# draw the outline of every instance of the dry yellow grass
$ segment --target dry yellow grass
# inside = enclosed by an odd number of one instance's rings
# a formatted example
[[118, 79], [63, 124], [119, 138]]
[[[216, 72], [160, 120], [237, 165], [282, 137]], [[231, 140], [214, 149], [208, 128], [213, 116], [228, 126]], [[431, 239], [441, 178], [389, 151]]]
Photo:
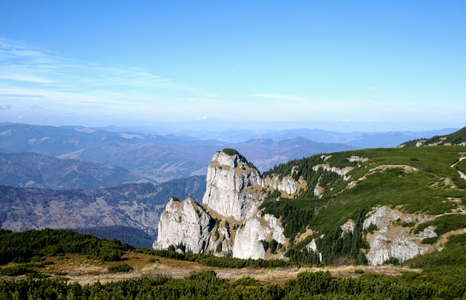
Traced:
[[[318, 268], [303, 268], [289, 267], [270, 269], [263, 269], [245, 268], [241, 269], [217, 268], [201, 265], [197, 263], [177, 260], [132, 252], [128, 252], [123, 255], [121, 262], [115, 262], [103, 263], [96, 260], [88, 259], [81, 255], [67, 254], [65, 258], [61, 259], [58, 257], [46, 257], [46, 261], [51, 261], [54, 263], [40, 268], [35, 268], [36, 272], [46, 273], [56, 278], [55, 272], [62, 272], [67, 274], [61, 276], [69, 279], [69, 282], [76, 282], [80, 284], [91, 284], [99, 281], [103, 283], [144, 277], [167, 276], [174, 278], [183, 278], [191, 274], [209, 270], [214, 270], [220, 278], [233, 282], [242, 277], [247, 276], [253, 277], [263, 283], [267, 282], [275, 284], [284, 284], [287, 280], [296, 278], [299, 273], [309, 271], [313, 272], [318, 271], [330, 271], [334, 277], [355, 277], [360, 275], [355, 273], [355, 269], [360, 269], [367, 273], [371, 273], [393, 275], [398, 275], [402, 271], [421, 271], [406, 268], [391, 266], [345, 266]], [[134, 268], [132, 271], [125, 273], [109, 273], [108, 267], [121, 263], [126, 263]], [[154, 263], [148, 262], [152, 258], [158, 258], [159, 262]], [[25, 278], [24, 275], [16, 278]], [[10, 264], [7, 266], [12, 266], [17, 264]]]

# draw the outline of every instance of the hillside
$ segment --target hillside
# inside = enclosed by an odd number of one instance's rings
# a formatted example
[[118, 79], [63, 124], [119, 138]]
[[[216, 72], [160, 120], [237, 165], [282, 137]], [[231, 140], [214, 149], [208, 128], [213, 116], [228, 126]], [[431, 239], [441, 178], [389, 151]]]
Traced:
[[7, 185], [17, 187], [27, 187], [57, 189], [88, 189], [119, 185], [124, 183], [135, 182], [146, 182], [151, 181], [146, 178], [138, 174], [132, 173], [120, 167], [116, 167], [112, 166], [67, 159], [60, 159], [34, 153], [20, 153], [10, 154], [0, 153], [0, 185]]
[[216, 152], [208, 168], [207, 189], [201, 204], [190, 197], [183, 201], [171, 198], [160, 218], [160, 231], [153, 249], [168, 249], [173, 247], [184, 252], [203, 253], [213, 253], [217, 255], [245, 259], [287, 259], [295, 262], [319, 264], [368, 264], [376, 266], [386, 263], [404, 263], [416, 260], [413, 264], [436, 264], [440, 263], [424, 257], [441, 256], [443, 260], [441, 264], [466, 265], [466, 255], [457, 255], [465, 249], [462, 241], [466, 235], [466, 210], [463, 203], [466, 199], [466, 153], [463, 146], [433, 147], [359, 150], [317, 155], [280, 165], [261, 175], [245, 157], [232, 148]]
[[434, 146], [443, 145], [447, 146], [454, 145], [459, 145], [466, 146], [466, 127], [447, 135], [441, 135], [435, 136], [429, 139], [423, 138], [425, 139], [418, 139], [409, 141], [398, 146], [400, 147], [411, 147], [430, 146]]
[[[125, 230], [126, 227], [142, 230], [155, 240], [160, 214], [171, 196], [182, 197], [190, 196], [200, 198], [205, 192], [205, 176], [195, 176], [190, 178], [175, 180], [157, 185], [150, 183], [139, 183], [125, 184], [114, 187], [80, 190], [71, 189], [61, 190], [54, 190], [34, 188], [21, 188], [6, 186], [0, 186], [0, 228], [16, 231], [23, 231], [28, 229], [49, 228], [62, 228], [79, 229], [84, 232], [91, 232], [89, 228], [100, 227], [101, 232], [107, 232], [105, 237], [120, 238], [127, 241], [131, 230]], [[113, 230], [116, 225], [121, 226], [119, 231]], [[112, 236], [108, 235], [110, 231]]]
[[[305, 261], [313, 258], [301, 253], [313, 241], [314, 248], [323, 254], [324, 262], [335, 263], [339, 260], [349, 262], [353, 260], [358, 261], [362, 251], [372, 264], [380, 264], [392, 257], [400, 261], [405, 261], [420, 254], [431, 253], [437, 249], [443, 250], [450, 235], [461, 234], [466, 226], [466, 212], [463, 204], [466, 200], [466, 165], [462, 159], [466, 154], [464, 147], [454, 146], [450, 147], [435, 147], [384, 149], [370, 149], [311, 156], [305, 159], [292, 161], [281, 165], [263, 174], [266, 178], [291, 176], [294, 180], [306, 181], [306, 186], [291, 197], [283, 192], [274, 192], [274, 198], [266, 199], [261, 207], [265, 209], [264, 213], [269, 213], [281, 218], [285, 235], [291, 241], [286, 255], [295, 260]], [[346, 240], [342, 233], [351, 229], [353, 240]], [[447, 255], [450, 250], [445, 248], [439, 255]], [[340, 249], [328, 248], [336, 244], [340, 244]], [[346, 242], [350, 246], [345, 250]], [[276, 201], [277, 195], [282, 197]]]

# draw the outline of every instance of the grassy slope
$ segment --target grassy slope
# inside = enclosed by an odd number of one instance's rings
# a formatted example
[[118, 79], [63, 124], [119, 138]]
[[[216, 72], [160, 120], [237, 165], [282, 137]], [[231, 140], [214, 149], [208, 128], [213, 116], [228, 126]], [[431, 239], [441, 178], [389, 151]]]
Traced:
[[[450, 167], [461, 157], [459, 153], [465, 151], [464, 147], [435, 147], [384, 149], [372, 149], [335, 153], [324, 162], [318, 155], [307, 159], [293, 161], [278, 167], [266, 174], [274, 174], [282, 176], [289, 175], [293, 166], [299, 166], [302, 175], [310, 185], [307, 189], [312, 191], [320, 174], [312, 171], [306, 173], [305, 169], [310, 170], [313, 165], [327, 163], [331, 166], [342, 167], [352, 165], [356, 167], [346, 175], [351, 175], [349, 182], [339, 178], [329, 183], [321, 199], [314, 197], [305, 191], [300, 194], [307, 198], [289, 199], [282, 199], [278, 202], [273, 199], [267, 199], [263, 205], [267, 212], [278, 214], [285, 204], [304, 210], [309, 210], [319, 213], [309, 222], [309, 228], [320, 231], [333, 229], [343, 224], [349, 219], [354, 219], [357, 209], [370, 209], [378, 205], [388, 205], [392, 207], [402, 205], [401, 211], [408, 213], [420, 212], [432, 215], [442, 214], [448, 212], [455, 208], [457, 204], [447, 201], [448, 197], [459, 198], [466, 202], [466, 191], [456, 188], [452, 189], [448, 186], [442, 186], [446, 178], [451, 178], [458, 187], [466, 188], [466, 181], [461, 179], [456, 169]], [[401, 168], [392, 169], [368, 175], [369, 170], [381, 165], [406, 165], [419, 169], [418, 172], [405, 173]], [[352, 156], [368, 158], [368, 162], [355, 163], [351, 163], [347, 159]], [[367, 179], [359, 181], [353, 189], [345, 189], [350, 181], [359, 179], [367, 174]], [[459, 169], [464, 169], [466, 160], [457, 165]], [[428, 187], [437, 182], [440, 188]], [[300, 227], [303, 232], [305, 227]]]
[[415, 147], [417, 142], [421, 140], [425, 140], [424, 145], [427, 145], [440, 142], [443, 137], [443, 143], [459, 144], [466, 141], [466, 127], [458, 131], [448, 135], [440, 136], [435, 136], [429, 139], [418, 139], [410, 141], [403, 143], [406, 147]]

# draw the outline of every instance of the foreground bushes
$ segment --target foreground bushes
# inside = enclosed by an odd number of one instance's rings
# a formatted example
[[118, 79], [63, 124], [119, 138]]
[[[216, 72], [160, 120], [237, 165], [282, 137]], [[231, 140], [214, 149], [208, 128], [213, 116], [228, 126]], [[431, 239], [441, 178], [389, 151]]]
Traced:
[[108, 267], [109, 272], [114, 273], [124, 272], [128, 272], [132, 270], [132, 267], [129, 265], [125, 263], [124, 264], [120, 264], [113, 266]]
[[12, 281], [0, 280], [0, 299], [98, 299], [227, 299], [434, 299], [438, 298], [445, 299], [461, 298], [465, 291], [466, 281], [466, 269], [462, 268], [451, 269], [435, 269], [419, 274], [412, 272], [406, 272], [399, 276], [365, 274], [357, 278], [333, 278], [329, 272], [300, 273], [297, 278], [286, 282], [283, 288], [278, 285], [266, 285], [258, 286], [258, 282], [251, 278], [245, 277], [232, 284], [217, 277], [214, 271], [208, 271], [190, 276], [184, 279], [174, 279], [162, 276], [150, 279], [146, 278], [116, 282], [111, 282], [103, 285], [98, 282], [92, 285], [67, 284], [63, 281], [47, 279], [43, 280], [20, 280]]

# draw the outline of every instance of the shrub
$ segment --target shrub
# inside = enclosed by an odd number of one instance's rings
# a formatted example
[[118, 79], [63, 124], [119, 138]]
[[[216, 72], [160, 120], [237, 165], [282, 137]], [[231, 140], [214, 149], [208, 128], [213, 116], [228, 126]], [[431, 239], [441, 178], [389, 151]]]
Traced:
[[390, 257], [389, 259], [383, 262], [383, 265], [395, 265], [395, 266], [400, 264], [399, 259], [394, 257]]
[[369, 227], [367, 229], [368, 232], [372, 234], [376, 231], [378, 230], [378, 229], [377, 225], [376, 225], [372, 223], [371, 223]]
[[362, 274], [365, 272], [361, 269], [355, 269], [355, 273], [358, 274]]
[[259, 286], [261, 285], [258, 280], [249, 276], [247, 276], [239, 279], [233, 283], [233, 286]]
[[25, 274], [29, 271], [28, 270], [25, 266], [23, 266], [19, 265], [21, 266], [11, 267], [6, 267], [2, 269], [1, 274], [3, 276], [16, 276]]
[[125, 263], [124, 264], [120, 264], [113, 266], [108, 267], [108, 270], [112, 273], [124, 272], [128, 272], [132, 270], [132, 267]]
[[237, 150], [230, 148], [226, 148], [222, 150], [222, 151], [228, 155], [232, 156], [236, 154], [240, 154], [239, 153]]
[[154, 263], [156, 263], [160, 261], [159, 259], [155, 258], [151, 258], [150, 257], [149, 262]]
[[439, 236], [435, 236], [437, 237], [426, 238], [421, 241], [422, 244], [435, 244], [440, 238]]
[[271, 252], [271, 253], [275, 254], [273, 253], [276, 253], [277, 248], [279, 244], [274, 238], [269, 244]]

